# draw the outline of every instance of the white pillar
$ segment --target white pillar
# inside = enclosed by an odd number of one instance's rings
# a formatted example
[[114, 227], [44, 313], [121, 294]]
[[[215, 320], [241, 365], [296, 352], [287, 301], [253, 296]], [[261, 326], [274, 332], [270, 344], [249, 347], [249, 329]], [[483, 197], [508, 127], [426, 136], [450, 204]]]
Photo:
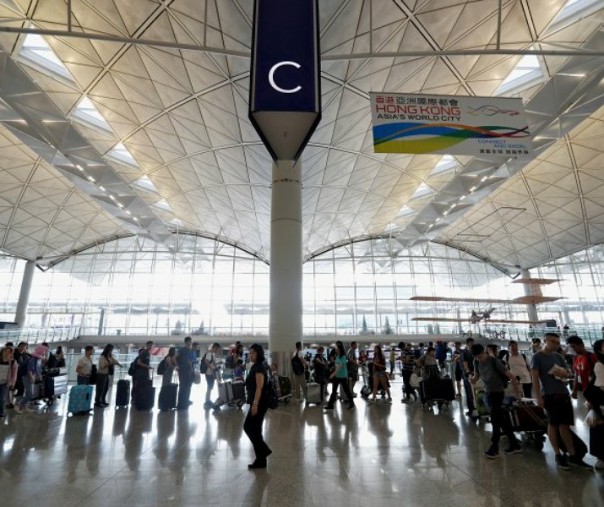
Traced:
[[19, 298], [15, 315], [15, 321], [20, 329], [24, 326], [27, 313], [27, 309], [35, 267], [35, 262], [29, 259], [26, 263], [23, 275]]
[[[534, 321], [539, 321], [536, 304], [527, 304], [527, 311], [529, 320]], [[531, 296], [535, 295], [535, 291], [532, 285], [527, 283], [523, 284], [524, 288], [524, 292], [526, 296]], [[522, 278], [531, 279], [531, 274], [528, 269], [522, 269], [521, 274]]]
[[269, 347], [271, 351], [272, 361], [277, 363], [280, 375], [289, 375], [290, 365], [289, 355], [294, 349], [295, 341], [302, 341], [303, 328], [302, 323], [302, 237], [301, 162], [294, 165], [293, 161], [277, 161], [273, 164], [272, 179], [271, 239], [270, 270], [270, 292]]

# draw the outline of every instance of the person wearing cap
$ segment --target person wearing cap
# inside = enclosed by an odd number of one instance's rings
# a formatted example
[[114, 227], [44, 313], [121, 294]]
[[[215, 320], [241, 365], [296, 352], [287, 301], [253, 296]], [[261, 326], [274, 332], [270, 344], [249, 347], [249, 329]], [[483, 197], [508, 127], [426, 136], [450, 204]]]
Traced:
[[26, 411], [30, 411], [27, 406], [29, 402], [33, 399], [33, 393], [35, 382], [42, 376], [42, 361], [46, 356], [49, 349], [42, 345], [40, 345], [35, 348], [26, 364], [25, 372], [22, 377], [24, 385], [24, 394], [19, 403], [15, 408], [15, 412], [22, 413]]

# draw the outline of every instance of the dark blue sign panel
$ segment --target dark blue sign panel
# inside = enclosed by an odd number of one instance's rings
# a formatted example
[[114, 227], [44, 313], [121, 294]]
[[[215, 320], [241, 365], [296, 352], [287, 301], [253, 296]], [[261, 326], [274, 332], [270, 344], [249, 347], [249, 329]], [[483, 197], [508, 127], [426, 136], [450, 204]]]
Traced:
[[318, 0], [255, 0], [250, 95], [250, 118], [274, 159], [296, 159], [314, 130], [320, 118], [319, 48], [318, 31]]

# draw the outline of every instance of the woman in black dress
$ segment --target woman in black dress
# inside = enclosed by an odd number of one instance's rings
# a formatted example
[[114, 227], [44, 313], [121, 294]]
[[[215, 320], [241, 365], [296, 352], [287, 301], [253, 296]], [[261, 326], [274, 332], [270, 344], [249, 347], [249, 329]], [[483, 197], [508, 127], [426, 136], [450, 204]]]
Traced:
[[247, 467], [250, 469], [262, 469], [267, 467], [267, 458], [272, 452], [264, 440], [262, 433], [262, 427], [265, 415], [268, 408], [268, 369], [265, 363], [264, 351], [261, 345], [253, 344], [249, 350], [249, 356], [252, 366], [246, 380], [247, 402], [250, 406], [250, 409], [245, 420], [243, 428], [246, 434], [252, 443], [255, 452], [256, 458], [254, 462]]

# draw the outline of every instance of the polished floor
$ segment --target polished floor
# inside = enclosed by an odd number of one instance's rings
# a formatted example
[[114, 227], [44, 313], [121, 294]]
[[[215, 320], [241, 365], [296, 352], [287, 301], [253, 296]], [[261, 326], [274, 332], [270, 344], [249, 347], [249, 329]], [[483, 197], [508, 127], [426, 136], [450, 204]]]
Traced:
[[[489, 445], [490, 424], [472, 424], [461, 414], [458, 402], [444, 413], [432, 413], [415, 404], [381, 403], [372, 406], [358, 398], [356, 410], [347, 410], [344, 404], [325, 414], [319, 407], [293, 403], [269, 412], [264, 430], [273, 452], [267, 471], [247, 471], [253, 452], [242, 428], [245, 411], [224, 407], [219, 413], [202, 411], [203, 386], [194, 386], [193, 397], [195, 403], [188, 413], [147, 413], [109, 408], [89, 416], [67, 417], [65, 400], [37, 413], [17, 415], [11, 410], [0, 426], [0, 507], [67, 506], [277, 506], [368, 507], [387, 506], [541, 506], [545, 507], [566, 506], [604, 507], [604, 472], [577, 470], [562, 472], [555, 468], [549, 443], [542, 453], [527, 446], [524, 453], [487, 461], [481, 454]], [[585, 437], [585, 428], [579, 425], [578, 432]], [[396, 383], [392, 392], [401, 392]]]

